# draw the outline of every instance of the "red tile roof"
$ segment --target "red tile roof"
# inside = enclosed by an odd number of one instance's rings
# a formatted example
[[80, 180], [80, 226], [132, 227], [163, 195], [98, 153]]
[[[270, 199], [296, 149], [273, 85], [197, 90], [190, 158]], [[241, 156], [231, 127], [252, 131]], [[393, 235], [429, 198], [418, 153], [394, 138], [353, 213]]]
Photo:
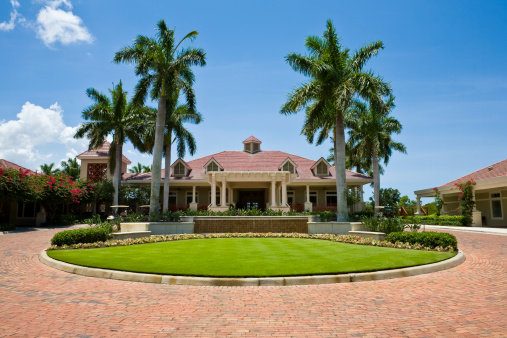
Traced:
[[253, 142], [256, 143], [262, 143], [261, 141], [253, 136], [250, 136], [250, 137], [243, 141], [243, 143]]
[[469, 174], [447, 183], [441, 186], [447, 186], [457, 184], [468, 181], [473, 179], [475, 181], [497, 177], [502, 176], [507, 176], [507, 159], [488, 166]]
[[4, 168], [5, 169], [13, 169], [17, 170], [28, 171], [28, 174], [35, 174], [37, 173], [33, 171], [24, 167], [18, 165], [12, 162], [8, 161], [4, 159], [0, 159], [0, 167]]
[[[314, 165], [316, 161], [287, 153], [279, 151], [261, 151], [253, 154], [242, 151], [225, 151], [210, 155], [187, 162], [192, 169], [187, 177], [175, 178], [171, 176], [171, 180], [192, 180], [201, 179], [205, 171], [204, 165], [213, 157], [226, 171], [278, 171], [280, 165], [289, 157], [297, 166], [297, 180], [312, 180], [335, 179], [335, 166], [330, 166], [330, 176], [315, 176], [310, 168]], [[151, 179], [151, 173], [138, 174], [126, 173], [122, 176], [124, 180], [142, 180]], [[346, 170], [346, 179], [372, 179], [369, 176]], [[162, 177], [164, 177], [164, 170], [162, 170]]]
[[[91, 157], [103, 158], [107, 158], [109, 154], [109, 152], [111, 145], [112, 144], [107, 141], [105, 141], [100, 148], [85, 151], [77, 156], [75, 156], [79, 159], [90, 156]], [[122, 154], [122, 162], [129, 164], [131, 164], [131, 161]]]

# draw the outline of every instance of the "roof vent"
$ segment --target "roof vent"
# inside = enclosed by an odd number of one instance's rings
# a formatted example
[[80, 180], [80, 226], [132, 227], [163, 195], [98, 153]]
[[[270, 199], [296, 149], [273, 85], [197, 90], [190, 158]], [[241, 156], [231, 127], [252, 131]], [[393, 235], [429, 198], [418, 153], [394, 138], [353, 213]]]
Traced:
[[262, 142], [253, 136], [250, 136], [250, 137], [243, 141], [244, 147], [244, 151], [252, 154], [260, 151], [260, 145]]
[[489, 168], [488, 166], [488, 171], [494, 170], [493, 169], [493, 168], [491, 165]]

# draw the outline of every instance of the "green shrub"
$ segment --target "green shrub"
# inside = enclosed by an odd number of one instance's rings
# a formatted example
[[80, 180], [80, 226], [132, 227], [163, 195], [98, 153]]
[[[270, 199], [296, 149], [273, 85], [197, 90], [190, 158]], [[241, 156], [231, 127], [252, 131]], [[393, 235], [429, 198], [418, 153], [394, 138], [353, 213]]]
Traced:
[[365, 209], [365, 210], [357, 212], [349, 213], [349, 219], [352, 221], [359, 221], [364, 218], [366, 217], [370, 218], [374, 216], [374, 210], [372, 209]]
[[9, 231], [14, 230], [16, 229], [15, 225], [9, 224], [0, 224], [0, 231]]
[[106, 227], [97, 227], [95, 228], [85, 228], [69, 230], [63, 231], [55, 234], [50, 243], [58, 246], [67, 245], [82, 243], [92, 243], [100, 241], [106, 241], [110, 236], [111, 230]]
[[405, 219], [408, 223], [415, 224], [423, 224], [424, 221], [429, 225], [439, 225], [460, 226], [465, 226], [467, 223], [467, 218], [464, 216], [455, 216], [443, 215], [439, 216], [435, 215], [430, 215], [428, 216], [405, 216], [401, 218]]
[[382, 232], [388, 234], [394, 232], [398, 232], [403, 231], [406, 226], [407, 226], [407, 222], [403, 219], [398, 217], [389, 218], [383, 217], [372, 217], [368, 218], [363, 218], [362, 221], [365, 226], [371, 231], [376, 232]]
[[442, 248], [451, 247], [455, 250], [458, 249], [456, 236], [447, 233], [429, 232], [393, 232], [386, 236], [385, 240], [392, 243], [400, 242], [403, 243], [415, 244], [419, 244], [423, 246], [431, 248], [442, 247]]

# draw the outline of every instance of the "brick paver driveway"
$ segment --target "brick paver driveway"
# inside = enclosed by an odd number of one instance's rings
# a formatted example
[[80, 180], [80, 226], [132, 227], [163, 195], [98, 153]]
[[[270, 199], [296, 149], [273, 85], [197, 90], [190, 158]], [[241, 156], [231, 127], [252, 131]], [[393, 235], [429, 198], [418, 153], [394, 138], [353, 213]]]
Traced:
[[240, 335], [257, 336], [397, 336], [507, 336], [507, 311], [506, 236], [465, 233], [455, 233], [467, 258], [466, 262], [451, 270], [413, 277], [373, 282], [287, 287], [202, 287], [162, 285], [99, 279], [74, 275], [55, 270], [40, 263], [37, 256], [41, 250], [49, 245], [49, 239], [58, 230], [43, 230], [0, 235], [0, 336], [75, 336], [80, 337], [157, 335], [192, 336]]

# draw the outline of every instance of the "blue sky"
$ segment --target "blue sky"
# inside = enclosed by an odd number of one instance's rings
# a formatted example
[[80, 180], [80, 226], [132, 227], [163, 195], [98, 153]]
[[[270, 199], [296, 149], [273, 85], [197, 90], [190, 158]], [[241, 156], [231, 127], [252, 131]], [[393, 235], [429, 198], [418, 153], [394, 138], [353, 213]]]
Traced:
[[[413, 191], [440, 185], [505, 158], [505, 134], [507, 123], [507, 1], [196, 1], [192, 2], [146, 1], [0, 0], [0, 94], [0, 157], [33, 169], [44, 163], [58, 162], [86, 150], [86, 140], [72, 140], [73, 132], [82, 121], [81, 111], [92, 103], [84, 93], [89, 86], [105, 93], [121, 79], [130, 95], [137, 81], [132, 66], [112, 63], [115, 52], [132, 42], [137, 34], [153, 36], [156, 22], [163, 18], [179, 37], [194, 29], [200, 34], [192, 46], [203, 48], [207, 54], [207, 67], [195, 69], [198, 110], [205, 116], [202, 125], [189, 127], [197, 139], [198, 151], [193, 157], [186, 155], [186, 160], [225, 150], [241, 150], [243, 140], [252, 134], [260, 139], [264, 150], [279, 150], [314, 159], [328, 156], [330, 142], [318, 147], [308, 144], [300, 134], [304, 113], [288, 117], [278, 114], [289, 90], [306, 79], [285, 64], [284, 57], [291, 52], [305, 52], [304, 41], [308, 35], [322, 35], [327, 18], [334, 22], [343, 45], [353, 50], [374, 40], [382, 40], [386, 48], [367, 66], [390, 82], [394, 90], [397, 108], [392, 113], [403, 125], [403, 132], [395, 138], [407, 145], [408, 155], [394, 153], [381, 180], [381, 187], [392, 187], [413, 198]], [[140, 154], [127, 144], [124, 154], [134, 163], [151, 164], [151, 157]], [[368, 187], [366, 196], [372, 195]]]

